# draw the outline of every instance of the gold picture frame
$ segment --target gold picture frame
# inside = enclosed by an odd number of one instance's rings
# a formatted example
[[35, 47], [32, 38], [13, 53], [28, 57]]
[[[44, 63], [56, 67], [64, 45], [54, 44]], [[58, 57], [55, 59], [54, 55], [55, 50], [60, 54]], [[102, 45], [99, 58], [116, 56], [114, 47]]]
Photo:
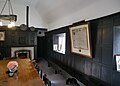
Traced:
[[3, 31], [4, 32], [0, 32], [0, 41], [4, 41], [5, 39], [5, 32]]
[[69, 30], [70, 30], [71, 45], [71, 52], [74, 53], [78, 54], [92, 58], [92, 54], [91, 43], [91, 39], [90, 30], [89, 23], [85, 23], [83, 24], [78, 26], [72, 27], [71, 26]]

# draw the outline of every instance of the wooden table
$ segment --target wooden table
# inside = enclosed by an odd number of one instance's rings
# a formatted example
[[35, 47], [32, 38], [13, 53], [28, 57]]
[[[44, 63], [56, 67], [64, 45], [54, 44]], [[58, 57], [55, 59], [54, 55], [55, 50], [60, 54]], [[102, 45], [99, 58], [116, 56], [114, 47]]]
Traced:
[[[9, 60], [0, 60], [0, 86], [45, 86], [42, 79], [40, 78], [37, 72], [37, 71], [34, 66], [30, 60], [31, 59], [11, 59]], [[10, 61], [17, 61], [19, 65], [18, 70], [14, 75], [13, 77], [9, 77], [7, 73], [5, 72], [9, 69], [7, 69], [7, 63]]]

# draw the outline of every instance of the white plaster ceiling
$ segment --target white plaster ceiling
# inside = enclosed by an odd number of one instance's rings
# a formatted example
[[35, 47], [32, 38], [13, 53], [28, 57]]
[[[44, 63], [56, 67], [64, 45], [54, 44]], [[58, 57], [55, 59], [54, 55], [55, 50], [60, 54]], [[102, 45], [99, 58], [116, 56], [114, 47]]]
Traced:
[[69, 15], [70, 14], [78, 11], [79, 10], [84, 9], [85, 7], [90, 5], [99, 0], [38, 0], [35, 6], [35, 7], [39, 13], [44, 18], [45, 22], [49, 23], [48, 24], [52, 22], [56, 21], [56, 20]]
[[[90, 19], [99, 17], [103, 16], [117, 12], [119, 12], [120, 10], [120, 4], [119, 6], [120, 0], [11, 0], [12, 4], [20, 5], [24, 4], [26, 7], [26, 5], [30, 7], [34, 7], [34, 8], [38, 13], [38, 14], [42, 19], [45, 24], [51, 27], [54, 27], [72, 23], [78, 21], [82, 20], [83, 19]], [[5, 3], [5, 0], [0, 0], [0, 3], [4, 1]]]
[[[79, 10], [84, 8], [89, 5], [90, 5], [95, 2], [99, 0], [11, 0], [12, 4], [23, 4], [34, 7], [37, 11], [39, 14], [47, 24], [54, 22], [56, 20], [66, 16]], [[5, 2], [5, 0], [0, 0], [3, 1]]]

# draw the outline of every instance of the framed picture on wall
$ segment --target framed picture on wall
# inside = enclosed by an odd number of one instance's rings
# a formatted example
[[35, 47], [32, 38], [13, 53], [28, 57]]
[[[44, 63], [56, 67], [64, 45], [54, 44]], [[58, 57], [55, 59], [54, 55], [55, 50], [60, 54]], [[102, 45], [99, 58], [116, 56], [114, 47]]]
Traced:
[[4, 41], [5, 39], [5, 32], [3, 31], [4, 32], [0, 32], [0, 41]]
[[120, 71], [120, 55], [115, 55], [116, 64], [116, 68], [119, 73]]
[[71, 52], [74, 53], [86, 56], [92, 58], [92, 54], [91, 43], [91, 39], [90, 30], [89, 23], [85, 23], [78, 26], [72, 27], [70, 27], [70, 31], [71, 45]]

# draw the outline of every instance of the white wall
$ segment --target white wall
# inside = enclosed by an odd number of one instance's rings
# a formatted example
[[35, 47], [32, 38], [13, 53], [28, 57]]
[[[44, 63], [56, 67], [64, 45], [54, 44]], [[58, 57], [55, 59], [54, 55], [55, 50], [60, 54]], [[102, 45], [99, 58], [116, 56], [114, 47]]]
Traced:
[[[26, 24], [26, 6], [29, 6], [29, 26], [33, 26], [38, 28], [45, 27], [44, 23], [42, 19], [36, 10], [35, 8], [34, 10], [34, 7], [28, 5], [30, 4], [24, 4], [20, 2], [14, 3], [13, 1], [12, 5], [14, 14], [18, 16], [17, 17], [16, 26], [18, 26], [22, 24]], [[8, 13], [7, 4], [3, 12], [3, 14], [6, 14], [6, 11], [8, 15]], [[0, 12], [3, 7], [4, 2], [2, 3], [0, 3]]]
[[78, 11], [70, 14], [61, 18], [57, 19], [53, 22], [48, 24], [49, 29], [47, 30], [51, 30], [59, 28], [67, 25], [71, 25], [73, 23], [83, 20], [90, 20], [101, 17], [112, 14], [118, 12], [120, 12], [120, 0], [98, 0], [98, 1], [88, 6], [88, 8], [86, 5], [86, 8], [81, 9]]
[[[120, 0], [85, 0], [85, 3], [83, 0], [77, 1], [79, 0], [74, 0], [68, 1], [69, 0], [63, 1], [59, 1], [55, 0], [49, 1], [46, 0], [45, 3], [43, 0], [36, 0], [34, 1], [38, 4], [35, 7], [35, 3], [32, 4], [33, 3], [29, 0], [10, 0], [13, 1], [12, 6], [13, 4], [14, 13], [17, 14], [18, 18], [16, 25], [26, 24], [26, 6], [29, 6], [30, 10], [29, 22], [29, 26], [34, 26], [39, 28], [43, 27], [46, 28], [47, 26], [48, 30], [51, 30], [56, 29], [64, 26], [71, 25], [73, 23], [83, 20], [90, 20], [101, 17], [115, 13], [120, 12]], [[1, 1], [3, 2], [5, 0], [0, 0], [0, 11], [1, 11], [3, 4]], [[29, 4], [27, 3], [28, 1], [31, 2], [31, 4]], [[55, 3], [59, 6], [54, 5]], [[46, 9], [46, 8], [50, 8], [51, 9]], [[38, 1], [40, 2], [38, 3], [37, 1]], [[34, 4], [34, 6], [32, 6], [33, 4]], [[53, 2], [54, 1], [55, 1], [57, 2]], [[61, 3], [59, 4], [56, 3]], [[76, 3], [74, 2], [76, 1]], [[61, 5], [62, 3], [62, 7]], [[45, 4], [46, 3], [48, 4]], [[52, 7], [49, 7], [50, 6]]]

